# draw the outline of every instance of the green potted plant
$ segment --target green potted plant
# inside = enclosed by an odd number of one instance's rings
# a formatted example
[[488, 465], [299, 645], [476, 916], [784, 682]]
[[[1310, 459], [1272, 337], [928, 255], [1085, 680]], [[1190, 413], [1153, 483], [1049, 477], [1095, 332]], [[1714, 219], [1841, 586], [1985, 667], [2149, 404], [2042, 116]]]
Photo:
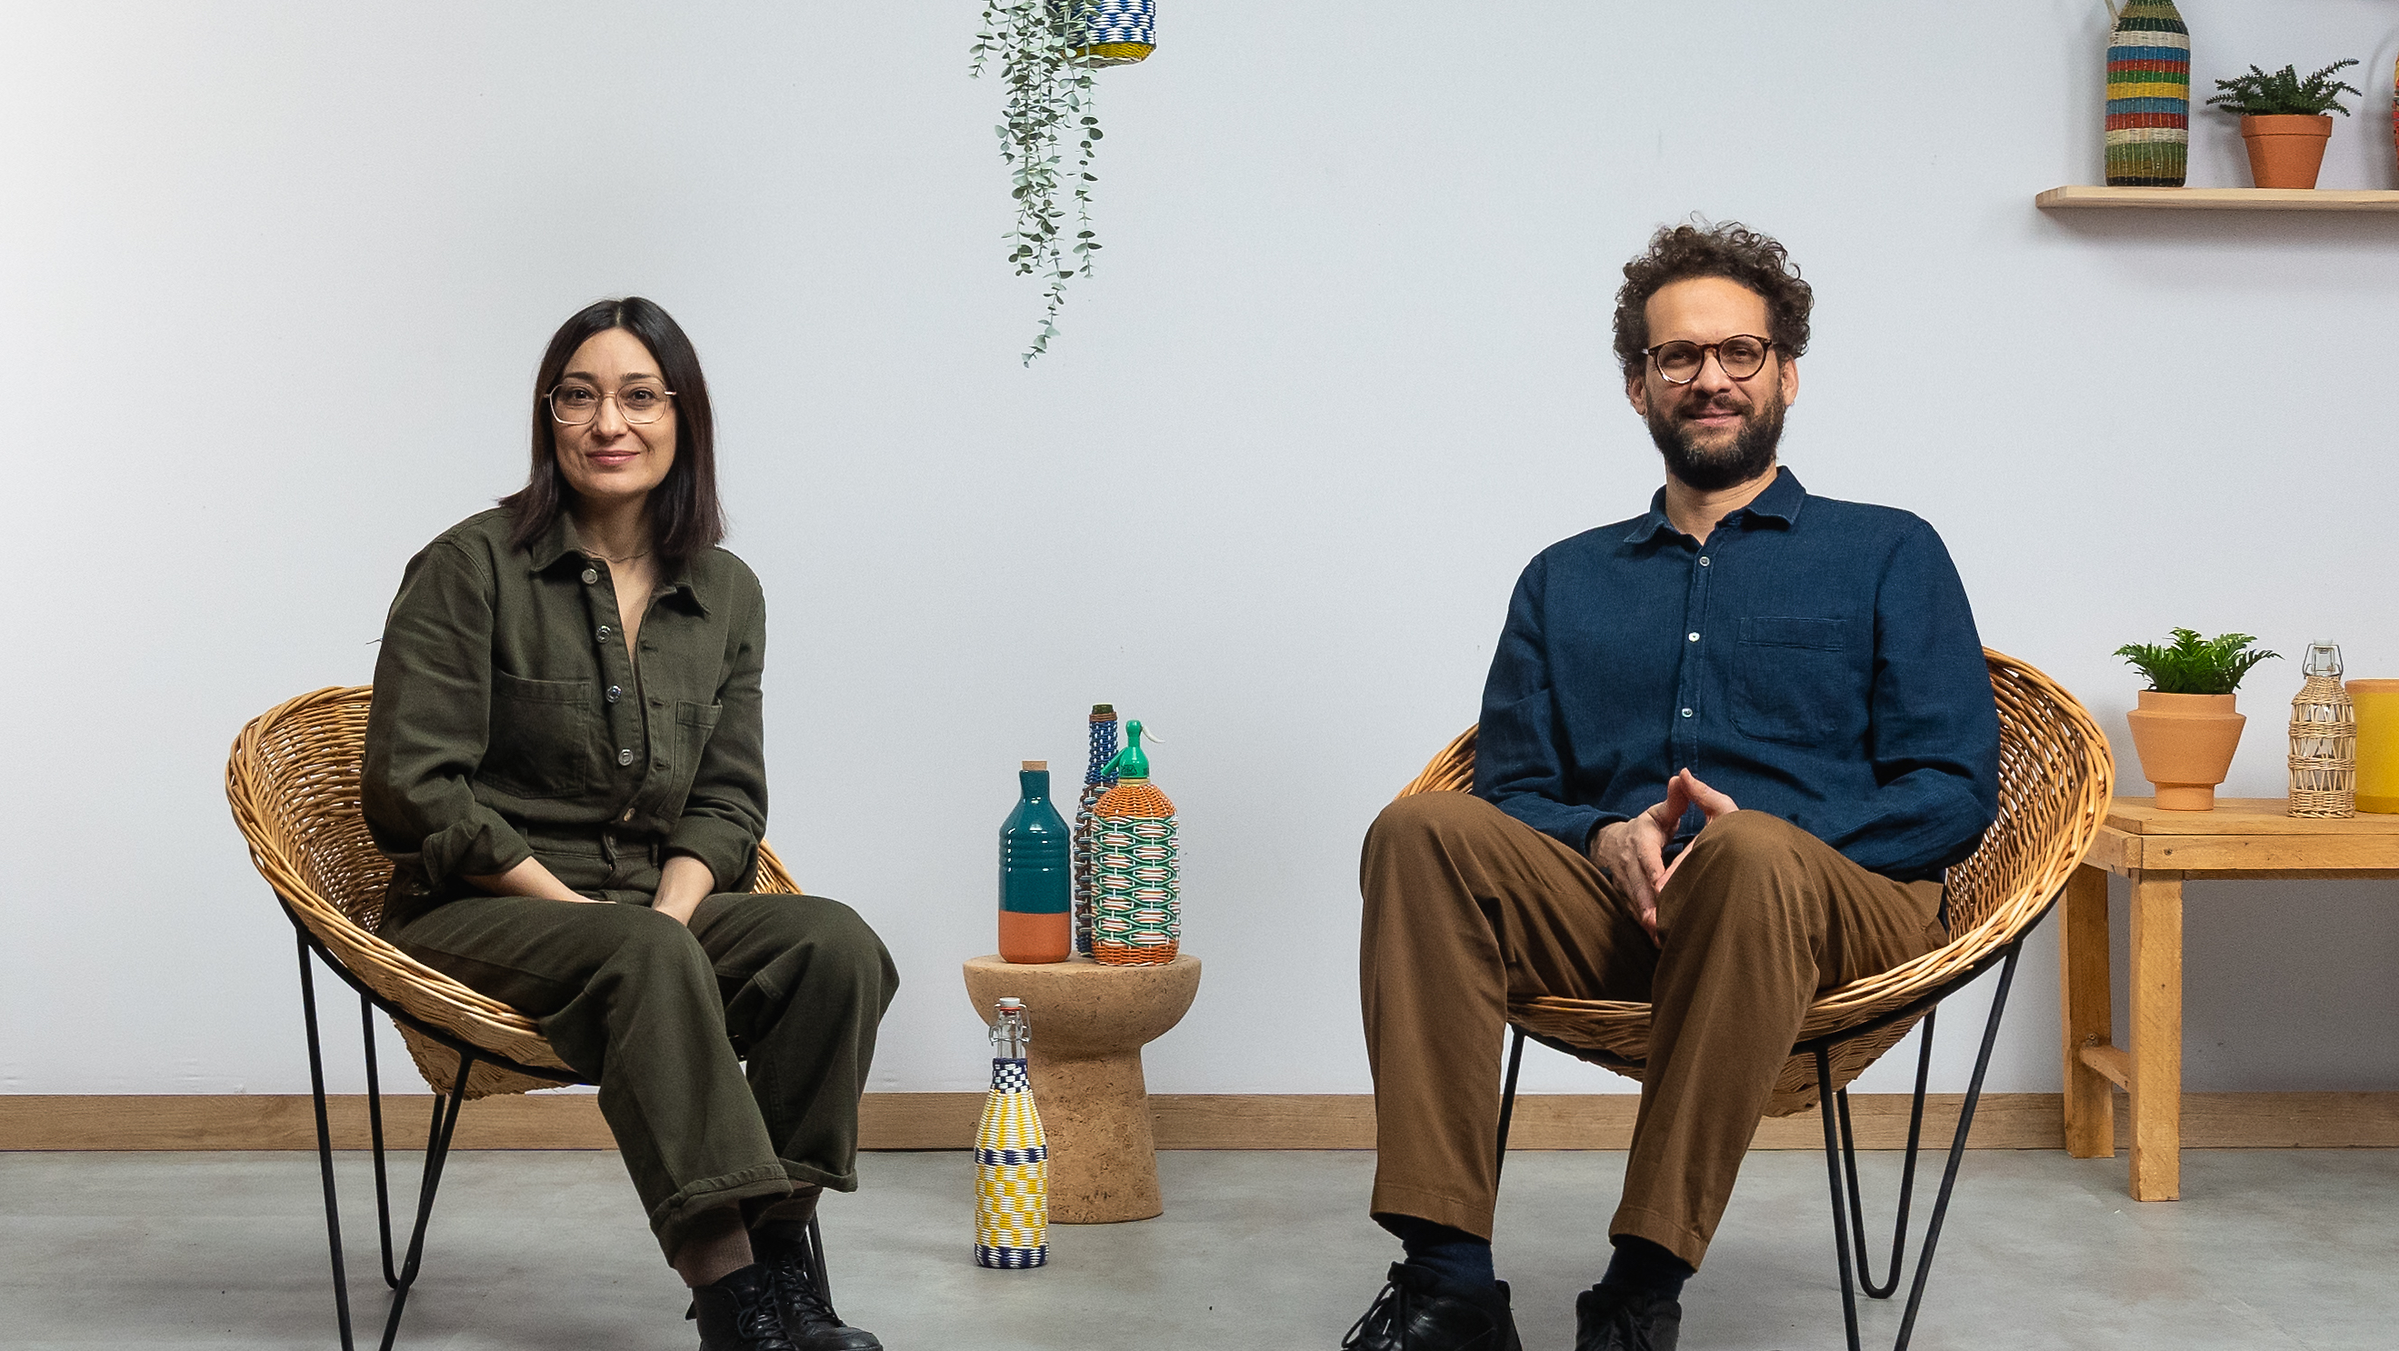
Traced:
[[2363, 97], [2361, 90], [2331, 78], [2340, 70], [2359, 63], [2345, 58], [2301, 80], [2290, 65], [2270, 75], [2253, 65], [2249, 74], [2215, 82], [2221, 92], [2206, 102], [2239, 117], [2256, 187], [2313, 189], [2332, 127], [2330, 113], [2350, 114], [2337, 98], [2342, 92]]
[[2237, 685], [2253, 666], [2280, 654], [2252, 647], [2254, 636], [2232, 632], [2204, 640], [2194, 629], [2176, 628], [2169, 644], [2129, 644], [2115, 651], [2148, 678], [2149, 687], [2138, 694], [2138, 707], [2127, 714], [2144, 777], [2154, 785], [2157, 807], [2169, 810], [2206, 811], [2213, 808], [2215, 788], [2226, 777], [2246, 719], [2235, 710]]
[[[1041, 327], [1022, 358], [1027, 365], [1047, 349], [1069, 278], [1090, 275], [1092, 259], [1100, 247], [1090, 219], [1095, 148], [1103, 136], [1096, 108], [1094, 71], [1101, 67], [1139, 62], [1153, 50], [1153, 0], [986, 0], [969, 73], [980, 77], [988, 61], [996, 60], [1005, 90], [1003, 120], [997, 128], [1017, 214], [1007, 256], [1018, 275], [1037, 277], [1045, 288]], [[1074, 162], [1065, 164], [1070, 143]]]

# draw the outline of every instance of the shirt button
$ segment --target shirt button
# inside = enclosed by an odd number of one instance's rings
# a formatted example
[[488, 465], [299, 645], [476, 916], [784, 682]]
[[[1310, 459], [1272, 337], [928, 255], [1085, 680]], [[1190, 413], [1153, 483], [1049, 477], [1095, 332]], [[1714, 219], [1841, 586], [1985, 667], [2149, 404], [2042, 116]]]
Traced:
[[[629, 748], [620, 750], [617, 758], [620, 766], [630, 766], [633, 762], [636, 754]], [[1686, 710], [1686, 717], [1689, 711]]]
[[1698, 566], [1705, 567], [1709, 566], [1711, 561], [1709, 557], [1704, 555], [1698, 558]]
[[596, 633], [597, 639], [603, 642], [609, 638], [612, 631], [610, 626], [602, 625], [597, 628]]
[[613, 685], [607, 688], [605, 695], [607, 702], [612, 703], [618, 702], [621, 696], [621, 687]]
[[1688, 641], [1695, 642], [1700, 641], [1700, 634], [1697, 632], [1692, 632], [1687, 635]]
[[580, 580], [585, 584], [594, 584], [598, 579], [598, 574], [595, 569], [587, 567], [580, 573]]
[[1688, 707], [1680, 709], [1680, 716], [1686, 718], [1690, 718], [1694, 716], [1694, 710]]

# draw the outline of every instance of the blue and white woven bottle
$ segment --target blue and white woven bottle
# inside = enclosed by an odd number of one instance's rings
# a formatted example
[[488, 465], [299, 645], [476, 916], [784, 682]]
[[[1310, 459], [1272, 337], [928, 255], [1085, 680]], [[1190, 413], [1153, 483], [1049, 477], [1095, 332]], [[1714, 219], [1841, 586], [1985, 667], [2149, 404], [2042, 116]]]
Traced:
[[1094, 704], [1089, 720], [1089, 754], [1085, 778], [1072, 829], [1072, 902], [1075, 954], [1092, 956], [1093, 899], [1095, 894], [1095, 856], [1092, 844], [1094, 824], [1093, 808], [1101, 796], [1118, 782], [1118, 776], [1110, 766], [1118, 751], [1118, 718], [1111, 704]]
[[1004, 998], [997, 1001], [997, 1018], [989, 1031], [995, 1051], [992, 1082], [976, 1136], [977, 1200], [975, 1259], [977, 1266], [1002, 1269], [1036, 1268], [1046, 1263], [1046, 1196], [1048, 1176], [1046, 1144], [1030, 1088], [1028, 1063], [1029, 1025], [1020, 999]]

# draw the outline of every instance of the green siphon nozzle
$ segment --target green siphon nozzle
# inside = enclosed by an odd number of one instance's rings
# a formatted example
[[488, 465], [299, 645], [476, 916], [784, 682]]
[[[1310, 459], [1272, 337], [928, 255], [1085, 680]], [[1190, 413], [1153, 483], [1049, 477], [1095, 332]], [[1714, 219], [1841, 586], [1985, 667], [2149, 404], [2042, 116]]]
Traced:
[[1149, 777], [1148, 756], [1141, 750], [1142, 722], [1135, 720], [1126, 724], [1126, 744], [1103, 768], [1103, 774], [1113, 773], [1122, 778], [1145, 780]]

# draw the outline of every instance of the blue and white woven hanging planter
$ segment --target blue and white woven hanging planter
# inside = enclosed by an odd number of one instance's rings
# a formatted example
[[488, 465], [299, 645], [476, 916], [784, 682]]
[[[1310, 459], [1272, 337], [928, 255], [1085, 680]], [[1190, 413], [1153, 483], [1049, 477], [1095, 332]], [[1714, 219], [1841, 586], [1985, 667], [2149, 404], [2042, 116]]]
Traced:
[[1155, 10], [1154, 0], [1069, 0], [1080, 39], [1076, 51], [1097, 66], [1132, 64], [1143, 60], [1154, 50]]

